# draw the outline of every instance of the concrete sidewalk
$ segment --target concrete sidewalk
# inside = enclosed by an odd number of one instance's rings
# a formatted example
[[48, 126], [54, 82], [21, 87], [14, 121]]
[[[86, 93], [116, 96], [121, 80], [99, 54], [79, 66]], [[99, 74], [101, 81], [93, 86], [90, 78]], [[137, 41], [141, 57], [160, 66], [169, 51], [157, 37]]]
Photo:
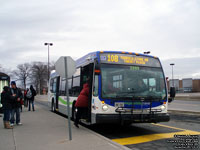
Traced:
[[77, 128], [73, 126], [73, 121], [72, 124], [72, 141], [68, 141], [68, 130], [67, 119], [53, 113], [39, 105], [36, 105], [36, 110], [35, 112], [24, 110], [21, 114], [21, 122], [24, 124], [21, 126], [14, 126], [14, 129], [4, 129], [3, 126], [2, 116], [0, 119], [0, 150], [121, 150], [128, 150], [129, 148], [120, 145], [84, 127]]

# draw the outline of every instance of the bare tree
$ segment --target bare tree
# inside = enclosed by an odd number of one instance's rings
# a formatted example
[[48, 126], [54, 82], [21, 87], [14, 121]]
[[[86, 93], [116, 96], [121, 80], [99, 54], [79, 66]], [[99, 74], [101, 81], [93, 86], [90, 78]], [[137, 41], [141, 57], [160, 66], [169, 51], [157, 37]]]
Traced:
[[21, 82], [22, 84], [24, 89], [26, 89], [26, 87], [27, 81], [30, 75], [30, 73], [31, 65], [28, 63], [23, 63], [25, 64], [20, 64], [18, 65], [16, 70], [13, 71], [13, 75], [15, 76], [16, 80], [22, 81]]
[[48, 76], [47, 71], [47, 64], [43, 62], [33, 62], [32, 64], [31, 73], [31, 77], [30, 79], [32, 83], [36, 88], [37, 92], [41, 94], [43, 88], [47, 88], [47, 77], [48, 79], [47, 74]]

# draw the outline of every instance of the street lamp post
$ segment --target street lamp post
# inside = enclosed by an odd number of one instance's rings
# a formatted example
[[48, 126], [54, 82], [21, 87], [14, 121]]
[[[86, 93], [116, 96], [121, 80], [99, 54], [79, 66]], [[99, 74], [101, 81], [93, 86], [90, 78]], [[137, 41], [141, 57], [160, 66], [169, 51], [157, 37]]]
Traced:
[[173, 87], [175, 87], [174, 83], [173, 74], [173, 66], [176, 64], [172, 63], [170, 64], [172, 67], [172, 79]]
[[150, 54], [150, 51], [146, 51], [146, 52], [143, 53], [145, 54]]
[[49, 46], [53, 46], [53, 43], [44, 43], [45, 46], [48, 46], [48, 66], [47, 64], [48, 70], [48, 79], [47, 84], [49, 80]]

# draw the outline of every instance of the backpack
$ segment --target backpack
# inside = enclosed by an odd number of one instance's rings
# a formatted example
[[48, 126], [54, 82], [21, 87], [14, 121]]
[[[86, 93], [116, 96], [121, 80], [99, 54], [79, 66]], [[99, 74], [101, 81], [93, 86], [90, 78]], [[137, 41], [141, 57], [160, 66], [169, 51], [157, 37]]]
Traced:
[[35, 90], [33, 88], [33, 96], [36, 96], [37, 94]]
[[27, 98], [32, 98], [32, 91], [29, 89], [26, 95]]

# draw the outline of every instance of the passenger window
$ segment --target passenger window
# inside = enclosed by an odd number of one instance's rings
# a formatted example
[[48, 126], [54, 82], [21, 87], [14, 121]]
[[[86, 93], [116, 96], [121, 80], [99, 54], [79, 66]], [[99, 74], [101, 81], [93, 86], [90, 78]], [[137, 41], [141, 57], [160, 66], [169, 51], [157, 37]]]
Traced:
[[72, 93], [72, 79], [68, 79], [68, 86], [69, 94], [71, 97]]
[[50, 82], [50, 91], [53, 92], [53, 79], [51, 79]]
[[64, 78], [61, 82], [60, 87], [60, 95], [63, 95], [64, 97], [65, 93], [65, 88], [66, 80]]
[[78, 97], [78, 96], [80, 92], [80, 76], [75, 77], [73, 79], [73, 83], [71, 91], [72, 95], [73, 96]]
[[[64, 79], [62, 79], [60, 86], [60, 95], [65, 96], [66, 94], [66, 80]], [[72, 86], [71, 88], [72, 83], [72, 79], [68, 79], [68, 86], [69, 94], [71, 97], [70, 93], [71, 95], [71, 90]]]
[[55, 78], [53, 82], [53, 92], [56, 93], [57, 89], [56, 90], [57, 86], [57, 81], [56, 83], [57, 78]]
[[94, 84], [93, 94], [94, 96], [98, 96], [98, 75], [95, 75]]

